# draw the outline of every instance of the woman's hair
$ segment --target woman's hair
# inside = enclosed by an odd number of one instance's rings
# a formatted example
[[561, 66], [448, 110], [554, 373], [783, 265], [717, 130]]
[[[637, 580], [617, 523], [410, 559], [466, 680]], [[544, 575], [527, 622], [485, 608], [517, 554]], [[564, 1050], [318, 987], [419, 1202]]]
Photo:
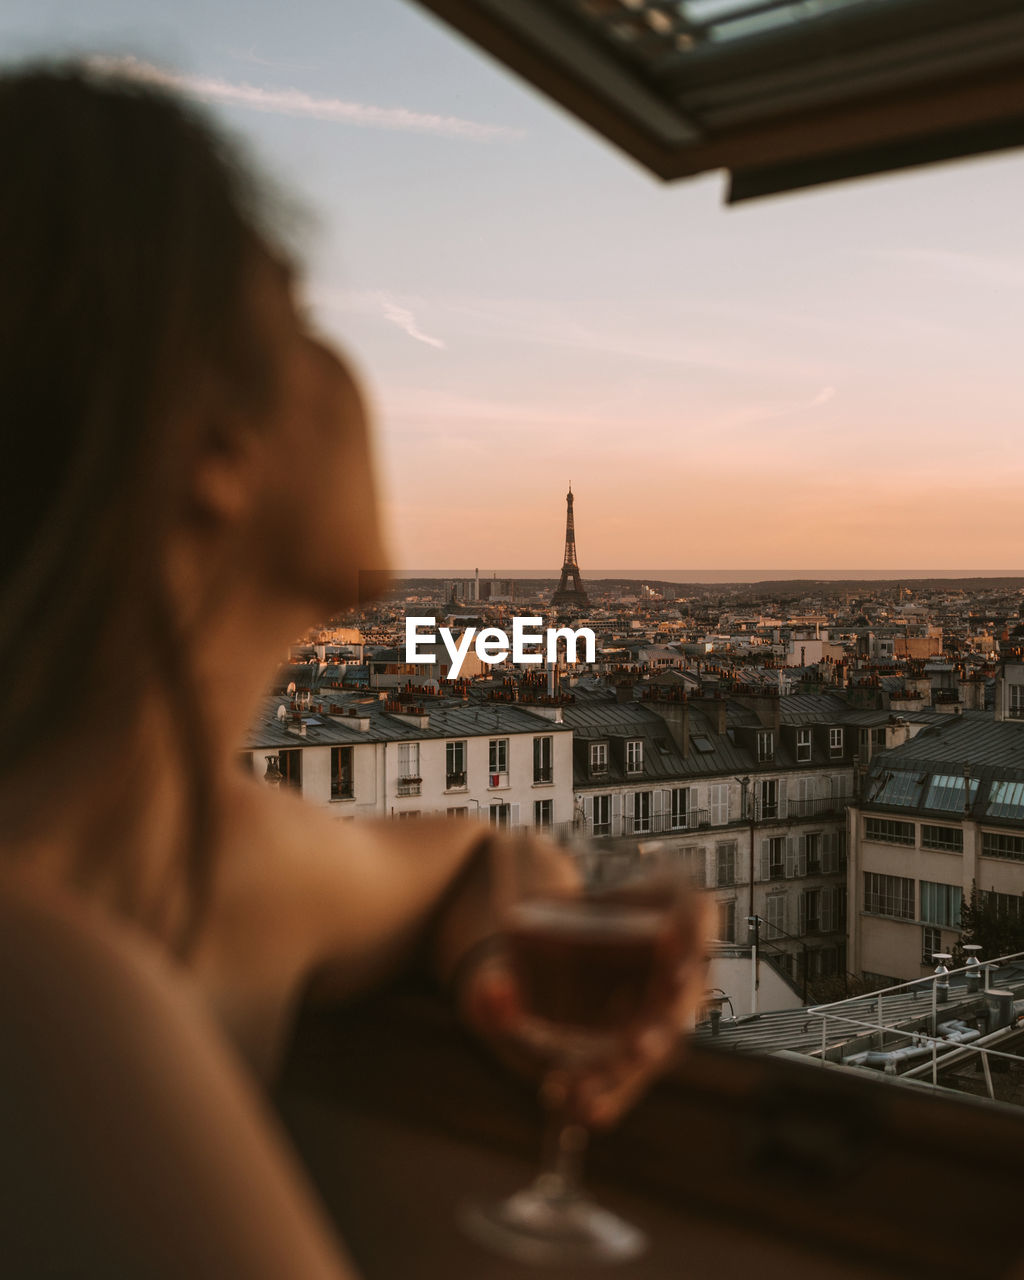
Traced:
[[181, 859], [196, 921], [202, 902], [214, 832], [201, 710], [190, 675], [187, 637], [180, 635], [161, 570], [169, 524], [180, 515], [187, 472], [214, 389], [256, 417], [273, 393], [252, 315], [251, 284], [254, 256], [270, 242], [263, 226], [266, 196], [233, 152], [193, 110], [161, 91], [81, 65], [33, 66], [0, 76], [0, 385], [5, 495], [0, 505], [0, 723], [0, 802], [6, 834], [27, 842], [76, 793], [114, 796], [75, 864], [77, 876], [116, 875], [126, 911], [139, 911], [125, 848], [131, 820], [132, 763], [125, 747], [138, 724], [144, 691], [162, 690], [174, 724], [189, 821]]

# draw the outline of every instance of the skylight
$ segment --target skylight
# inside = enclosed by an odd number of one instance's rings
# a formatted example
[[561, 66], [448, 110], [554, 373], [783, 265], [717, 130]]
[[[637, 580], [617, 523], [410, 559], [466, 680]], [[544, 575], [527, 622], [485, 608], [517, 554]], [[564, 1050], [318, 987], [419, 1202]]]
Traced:
[[733, 171], [732, 199], [1024, 143], [1024, 85], [1018, 71], [1024, 46], [1024, 6], [1017, 0], [710, 0], [420, 0], [664, 179], [725, 167]]

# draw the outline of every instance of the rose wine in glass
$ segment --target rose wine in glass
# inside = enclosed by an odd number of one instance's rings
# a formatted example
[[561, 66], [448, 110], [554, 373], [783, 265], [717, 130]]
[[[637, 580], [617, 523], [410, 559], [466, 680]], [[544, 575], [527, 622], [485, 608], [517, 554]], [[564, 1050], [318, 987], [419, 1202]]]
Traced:
[[625, 1260], [640, 1254], [647, 1244], [643, 1232], [597, 1204], [580, 1188], [581, 1165], [588, 1134], [567, 1108], [574, 1079], [623, 1055], [632, 1037], [667, 1018], [677, 991], [682, 952], [676, 893], [644, 892], [526, 899], [514, 903], [505, 914], [508, 953], [524, 1007], [521, 1037], [551, 1063], [540, 1093], [547, 1117], [543, 1170], [530, 1186], [499, 1203], [467, 1205], [460, 1218], [465, 1229], [482, 1243], [520, 1261], [550, 1264]]

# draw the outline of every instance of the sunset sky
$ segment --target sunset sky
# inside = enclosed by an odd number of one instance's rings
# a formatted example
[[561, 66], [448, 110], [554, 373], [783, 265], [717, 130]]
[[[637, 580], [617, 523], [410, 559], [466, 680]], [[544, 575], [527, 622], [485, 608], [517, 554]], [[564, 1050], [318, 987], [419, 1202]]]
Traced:
[[303, 242], [314, 314], [359, 362], [377, 410], [378, 453], [395, 562], [400, 569], [512, 571], [560, 566], [566, 484], [572, 480], [583, 573], [621, 569], [1021, 569], [1024, 564], [1024, 360], [1024, 152], [724, 208], [719, 174], [666, 187], [405, 0], [262, 0], [244, 5], [219, 0], [3, 0], [0, 39], [7, 61], [39, 53], [109, 53], [159, 65], [247, 143], [258, 160], [317, 215]]

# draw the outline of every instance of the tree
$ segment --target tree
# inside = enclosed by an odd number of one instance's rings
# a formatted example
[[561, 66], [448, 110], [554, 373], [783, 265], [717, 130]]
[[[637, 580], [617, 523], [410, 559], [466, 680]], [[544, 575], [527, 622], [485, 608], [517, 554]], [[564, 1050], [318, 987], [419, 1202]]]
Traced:
[[970, 898], [963, 902], [961, 914], [962, 935], [954, 951], [955, 967], [965, 964], [967, 954], [962, 949], [965, 943], [979, 944], [982, 949], [980, 954], [983, 959], [1024, 951], [1024, 896], [987, 892], [974, 885]]

